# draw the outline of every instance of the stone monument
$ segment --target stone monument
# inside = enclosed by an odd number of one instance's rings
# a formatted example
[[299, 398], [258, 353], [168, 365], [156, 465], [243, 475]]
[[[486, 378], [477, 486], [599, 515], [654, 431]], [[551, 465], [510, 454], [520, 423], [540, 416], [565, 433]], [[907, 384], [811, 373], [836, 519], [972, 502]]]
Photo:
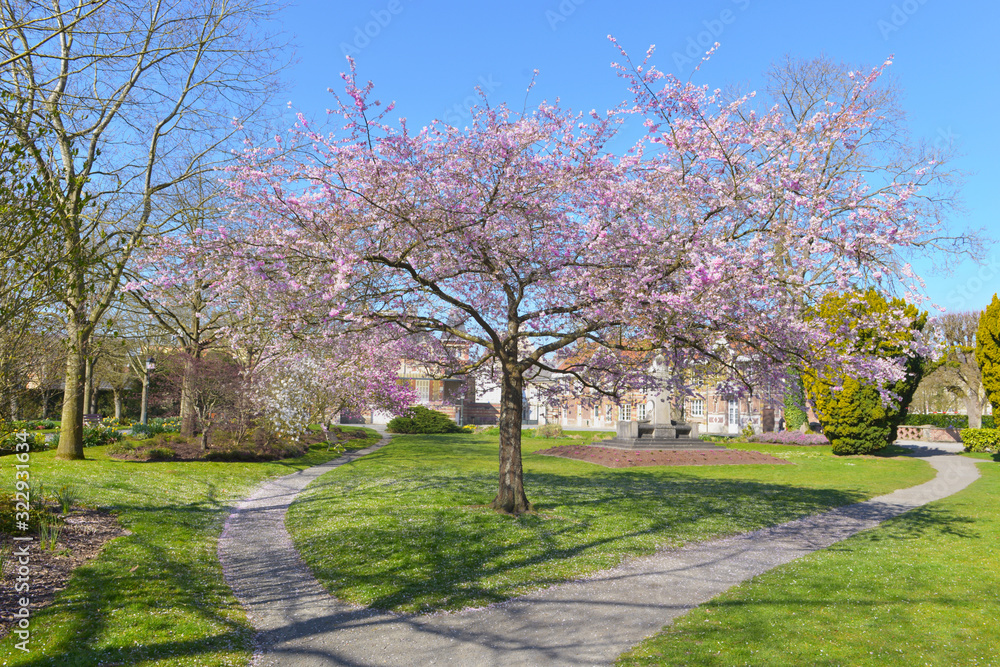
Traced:
[[[661, 388], [653, 396], [654, 406], [652, 420], [641, 421], [635, 420], [617, 422], [617, 433], [614, 439], [602, 441], [599, 445], [619, 449], [642, 450], [678, 449], [724, 449], [724, 447], [704, 441], [697, 437], [696, 425], [676, 421], [672, 419], [672, 405], [670, 393]], [[651, 370], [662, 380], [666, 380], [666, 365], [662, 356], [658, 355]]]

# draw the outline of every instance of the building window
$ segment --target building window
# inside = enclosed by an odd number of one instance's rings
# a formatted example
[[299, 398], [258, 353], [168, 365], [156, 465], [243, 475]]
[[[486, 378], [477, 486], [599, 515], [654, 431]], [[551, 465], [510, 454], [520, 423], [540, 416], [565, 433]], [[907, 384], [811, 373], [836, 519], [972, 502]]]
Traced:
[[631, 405], [624, 404], [619, 406], [619, 420], [624, 421], [631, 421]]
[[691, 399], [691, 412], [692, 416], [696, 416], [700, 417], [705, 415], [705, 404], [704, 399]]
[[416, 390], [418, 398], [421, 403], [429, 402], [430, 396], [430, 380], [418, 380], [416, 382]]
[[739, 405], [738, 401], [734, 400], [730, 400], [728, 406], [728, 418], [730, 424], [739, 424], [740, 419], [740, 414]]
[[637, 420], [645, 420], [647, 411], [647, 403], [640, 403], [636, 405], [637, 411]]

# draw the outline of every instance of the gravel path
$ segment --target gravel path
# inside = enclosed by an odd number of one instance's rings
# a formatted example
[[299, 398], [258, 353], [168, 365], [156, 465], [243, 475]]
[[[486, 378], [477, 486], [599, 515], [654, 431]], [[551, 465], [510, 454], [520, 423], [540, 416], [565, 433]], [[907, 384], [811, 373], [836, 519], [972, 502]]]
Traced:
[[294, 549], [282, 522], [293, 497], [317, 476], [386, 444], [381, 443], [337, 460], [266, 483], [238, 506], [227, 522], [217, 549], [228, 581], [259, 633], [261, 653], [254, 660], [256, 666], [401, 665], [519, 666], [530, 665], [605, 665], [676, 617], [738, 583], [872, 527], [889, 518], [961, 490], [980, 476], [974, 461], [939, 449], [913, 448], [939, 472], [932, 481], [857, 504], [750, 533], [637, 558], [584, 580], [555, 586], [497, 606], [453, 614], [414, 616], [362, 609], [333, 599], [315, 580]]

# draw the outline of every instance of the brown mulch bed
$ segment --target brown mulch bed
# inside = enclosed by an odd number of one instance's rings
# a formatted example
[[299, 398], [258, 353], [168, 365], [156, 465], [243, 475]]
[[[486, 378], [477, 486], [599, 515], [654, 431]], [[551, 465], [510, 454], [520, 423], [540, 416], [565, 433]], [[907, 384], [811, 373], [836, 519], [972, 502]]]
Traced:
[[[56, 593], [65, 588], [72, 570], [97, 556], [106, 541], [130, 533], [121, 527], [116, 516], [104, 511], [89, 509], [75, 509], [65, 516], [54, 550], [42, 549], [36, 534], [30, 542], [15, 542], [11, 536], [0, 534], [0, 548], [13, 547], [13, 556], [8, 550], [3, 569], [0, 590], [0, 639], [6, 636], [14, 623], [13, 614], [20, 608], [19, 599], [26, 596], [30, 599], [30, 610], [33, 615], [38, 609], [51, 603]], [[29, 572], [29, 591], [16, 591], [17, 584], [18, 552], [24, 544], [28, 544]]]
[[[148, 450], [157, 447], [166, 447], [174, 451], [175, 455], [169, 461], [191, 461], [204, 460], [207, 452], [202, 450], [200, 444], [200, 434], [189, 438], [174, 433], [166, 434], [168, 438], [161, 436], [138, 442], [135, 450], [125, 453], [109, 454], [112, 458], [131, 461], [150, 461]], [[299, 454], [283, 450], [276, 450], [266, 446], [262, 449], [249, 443], [239, 449], [262, 454], [259, 460], [273, 460]], [[335, 427], [329, 431], [332, 439], [339, 444], [344, 444], [355, 439], [362, 439], [368, 436], [362, 431], [343, 431]], [[321, 432], [311, 432], [303, 437], [301, 442], [306, 446], [325, 441]], [[210, 451], [226, 451], [232, 448], [227, 442], [214, 442], [209, 440]]]
[[723, 465], [732, 464], [789, 464], [791, 462], [759, 452], [727, 449], [720, 450], [624, 450], [592, 445], [566, 445], [536, 451], [537, 454], [581, 460], [612, 468], [647, 466]]
[[148, 450], [157, 447], [167, 447], [175, 452], [175, 457], [171, 460], [187, 461], [203, 459], [204, 454], [196, 438], [192, 438], [190, 442], [185, 439], [180, 439], [167, 442], [152, 442], [138, 445], [137, 449], [126, 454], [108, 454], [113, 458], [131, 461], [148, 461]]

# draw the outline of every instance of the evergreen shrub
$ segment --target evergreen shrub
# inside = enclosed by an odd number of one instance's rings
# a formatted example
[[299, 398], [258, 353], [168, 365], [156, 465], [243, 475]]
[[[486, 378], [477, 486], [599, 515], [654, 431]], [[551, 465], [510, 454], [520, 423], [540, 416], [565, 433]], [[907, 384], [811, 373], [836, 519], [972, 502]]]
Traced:
[[967, 428], [959, 431], [964, 445], [965, 452], [988, 452], [995, 453], [1000, 451], [1000, 429], [992, 428], [971, 429]]
[[415, 406], [408, 411], [409, 415], [396, 417], [387, 424], [387, 429], [390, 433], [409, 434], [432, 434], [461, 432], [460, 427], [443, 413], [421, 406]]

